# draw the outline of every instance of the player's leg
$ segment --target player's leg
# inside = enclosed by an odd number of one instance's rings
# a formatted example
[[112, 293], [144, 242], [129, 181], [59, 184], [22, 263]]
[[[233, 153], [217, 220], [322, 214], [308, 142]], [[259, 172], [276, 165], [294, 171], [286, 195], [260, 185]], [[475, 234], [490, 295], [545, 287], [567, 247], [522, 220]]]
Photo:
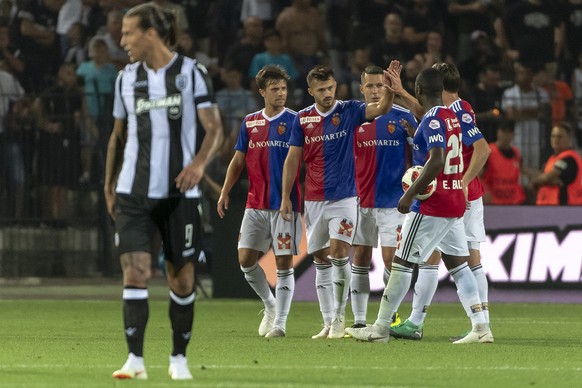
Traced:
[[434, 251], [429, 258], [426, 263], [419, 264], [418, 269], [418, 275], [414, 289], [411, 315], [401, 324], [391, 329], [391, 335], [397, 338], [420, 340], [423, 336], [424, 321], [428, 310], [438, 285], [438, 267], [441, 257], [439, 252]]
[[460, 300], [472, 324], [472, 331], [464, 338], [453, 343], [456, 344], [482, 342], [493, 342], [493, 338], [490, 332], [483, 313], [476, 280], [468, 265], [467, 260], [469, 253], [466, 243], [465, 230], [461, 219], [459, 219], [450, 231], [445, 237], [439, 246], [442, 251], [442, 258], [457, 287], [457, 291]]
[[134, 197], [119, 195], [117, 201], [116, 235], [120, 254], [120, 260], [123, 273], [123, 315], [126, 341], [128, 346], [128, 357], [123, 367], [113, 373], [113, 377], [119, 379], [147, 379], [147, 373], [144, 365], [143, 350], [145, 330], [149, 316], [148, 291], [147, 287], [151, 274], [151, 242], [154, 231], [154, 227], [150, 215], [148, 204]]
[[[380, 240], [383, 263], [384, 263], [384, 284], [387, 285], [390, 277], [393, 259], [395, 257], [397, 245], [401, 238], [401, 231], [404, 218], [404, 214], [400, 213], [396, 208], [381, 208], [379, 209], [374, 209], [375, 217], [375, 221], [378, 228], [378, 233]], [[399, 315], [396, 311], [393, 317], [391, 326], [396, 326], [401, 323]]]
[[284, 337], [286, 334], [286, 324], [294, 292], [295, 282], [293, 264], [293, 255], [299, 254], [298, 249], [301, 239], [302, 234], [301, 221], [300, 213], [294, 213], [293, 218], [290, 222], [282, 219], [279, 212], [274, 212], [271, 216], [272, 220], [273, 240], [273, 247], [276, 258], [277, 273], [275, 317], [272, 329], [266, 335], [266, 337]]
[[351, 271], [351, 281], [350, 286], [351, 290], [350, 294], [352, 311], [354, 315], [354, 323], [353, 328], [361, 327], [365, 327], [366, 321], [367, 306], [370, 292], [370, 286], [369, 271], [372, 258], [372, 249], [377, 246], [378, 240], [378, 233], [372, 208], [360, 208], [359, 213], [358, 222], [353, 243], [354, 245], [354, 256]]
[[169, 375], [174, 380], [180, 380], [193, 379], [188, 367], [186, 356], [186, 351], [191, 335], [193, 325], [195, 304], [195, 264], [202, 249], [202, 228], [197, 199], [191, 199], [172, 198], [163, 202], [163, 205], [156, 208], [156, 218], [161, 232], [166, 261], [167, 279], [170, 290], [170, 298], [169, 313], [172, 329], [173, 348], [170, 357]]
[[356, 196], [336, 201], [330, 201], [327, 206], [328, 218], [328, 224], [330, 240], [330, 254], [329, 258], [332, 264], [332, 280], [334, 292], [334, 317], [328, 338], [333, 339], [343, 338], [345, 334], [345, 310], [349, 293], [349, 289], [351, 278], [351, 266], [349, 260], [349, 253], [354, 237], [357, 224], [358, 214], [358, 204]]
[[276, 301], [268, 283], [266, 275], [263, 269], [258, 263], [261, 253], [269, 250], [272, 241], [271, 234], [271, 229], [270, 212], [261, 210], [251, 209], [246, 209], [242, 220], [240, 231], [240, 236], [238, 244], [238, 256], [240, 268], [247, 282], [259, 297], [262, 301], [264, 305], [263, 316], [258, 332], [260, 336], [265, 336], [272, 328], [273, 322], [275, 318], [275, 309]]
[[333, 318], [333, 299], [334, 301], [332, 282], [332, 265], [328, 258], [330, 241], [328, 229], [324, 214], [324, 201], [305, 201], [305, 219], [306, 233], [308, 248], [308, 253], [313, 256], [316, 269], [315, 284], [319, 305], [323, 320], [323, 327], [319, 333], [312, 336], [313, 339], [318, 339], [327, 338]]
[[468, 243], [469, 253], [468, 263], [477, 281], [479, 293], [483, 308], [483, 312], [488, 324], [489, 321], [488, 281], [484, 270], [481, 264], [480, 247], [480, 243], [486, 241], [486, 234], [484, 224], [484, 211], [482, 197], [470, 202], [471, 206], [465, 213], [463, 219]]

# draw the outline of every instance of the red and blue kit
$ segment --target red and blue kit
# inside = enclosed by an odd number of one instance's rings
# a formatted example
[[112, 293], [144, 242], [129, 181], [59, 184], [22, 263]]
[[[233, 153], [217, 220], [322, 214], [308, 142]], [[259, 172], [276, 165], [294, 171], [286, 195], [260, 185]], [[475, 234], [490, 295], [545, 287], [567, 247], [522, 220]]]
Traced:
[[417, 124], [416, 120], [409, 110], [394, 104], [392, 108], [388, 113], [377, 118], [372, 122], [363, 124], [356, 128], [354, 149], [356, 174], [356, 183], [358, 195], [360, 199], [360, 207], [367, 208], [395, 208], [403, 193], [401, 180], [406, 168], [406, 162], [410, 157], [410, 149], [409, 145], [412, 141], [405, 127], [399, 122], [403, 119], [407, 121], [416, 129]]
[[[250, 186], [246, 206], [248, 208], [266, 210], [266, 209], [279, 210], [282, 196], [282, 174], [284, 162], [289, 150], [289, 140], [291, 132], [291, 128], [296, 116], [296, 112], [286, 108], [274, 117], [266, 117], [263, 110], [247, 115], [242, 123], [235, 149], [246, 154], [246, 163]], [[290, 195], [293, 210], [297, 212], [301, 211], [299, 175], [298, 173]]]
[[[466, 100], [458, 99], [449, 107], [456, 115], [460, 123], [462, 132], [463, 152], [462, 151], [465, 170], [466, 170], [470, 163], [474, 149], [473, 144], [477, 141], [484, 138], [477, 126], [476, 123], [474, 112], [471, 105]], [[476, 177], [469, 183], [468, 190], [468, 198], [470, 202], [483, 196], [484, 188], [478, 176]]]
[[430, 149], [437, 147], [445, 149], [445, 165], [437, 177], [437, 188], [430, 198], [423, 201], [416, 200], [411, 207], [412, 211], [426, 215], [450, 218], [463, 216], [465, 209], [465, 200], [462, 188], [462, 179], [464, 168], [462, 153], [462, 138], [461, 126], [454, 112], [449, 108], [442, 106], [435, 106], [427, 112], [420, 123], [413, 139], [413, 164], [424, 166], [428, 159]]
[[353, 147], [354, 129], [366, 120], [365, 114], [366, 104], [359, 101], [339, 101], [326, 113], [319, 112], [315, 104], [302, 110], [298, 113], [291, 130], [290, 145], [294, 146], [303, 147], [304, 160], [307, 167], [307, 172], [305, 180], [305, 200], [311, 201], [338, 200], [356, 196]]

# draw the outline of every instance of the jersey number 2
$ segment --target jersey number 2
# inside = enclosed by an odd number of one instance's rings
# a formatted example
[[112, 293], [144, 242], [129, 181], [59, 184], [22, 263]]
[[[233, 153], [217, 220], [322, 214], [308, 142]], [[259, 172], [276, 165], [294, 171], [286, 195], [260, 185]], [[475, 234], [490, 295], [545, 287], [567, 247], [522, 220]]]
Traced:
[[[445, 165], [443, 169], [443, 174], [447, 175], [452, 174], [463, 173], [464, 169], [462, 154], [462, 134], [457, 135], [456, 134], [449, 136], [447, 143], [447, 152], [445, 161]], [[458, 157], [459, 162], [456, 162]]]

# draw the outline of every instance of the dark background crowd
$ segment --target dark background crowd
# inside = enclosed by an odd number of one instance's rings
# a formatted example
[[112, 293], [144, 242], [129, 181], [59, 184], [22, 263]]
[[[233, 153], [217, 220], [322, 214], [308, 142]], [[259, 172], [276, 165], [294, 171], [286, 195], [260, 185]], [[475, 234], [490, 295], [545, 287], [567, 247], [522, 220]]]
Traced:
[[[523, 176], [519, 179], [529, 194], [525, 203], [534, 203], [535, 189], [530, 185], [528, 171], [538, 171], [551, 153], [550, 130], [555, 123], [568, 122], [572, 128], [572, 145], [577, 148], [582, 119], [582, 0], [543, 1], [539, 0], [267, 0], [155, 0], [160, 6], [175, 9], [180, 35], [176, 51], [195, 58], [207, 67], [214, 85], [225, 128], [225, 142], [221, 153], [208, 169], [205, 181], [210, 212], [223, 178], [243, 116], [261, 107], [253, 76], [264, 64], [275, 63], [285, 67], [292, 80], [287, 106], [298, 110], [312, 103], [304, 77], [315, 64], [331, 65], [337, 74], [339, 99], [362, 99], [359, 91], [360, 73], [371, 63], [385, 68], [393, 58], [403, 63], [403, 84], [412, 93], [418, 71], [440, 61], [452, 62], [460, 69], [464, 84], [460, 95], [474, 106], [478, 126], [489, 142], [499, 141], [498, 130], [511, 134], [501, 138], [521, 152]], [[1, 218], [6, 219], [36, 219], [68, 222], [94, 220], [99, 212], [105, 148], [112, 125], [111, 111], [114, 82], [118, 71], [129, 61], [120, 43], [123, 11], [144, 1], [134, 0], [0, 0], [0, 68]], [[245, 197], [244, 181], [238, 193]]]

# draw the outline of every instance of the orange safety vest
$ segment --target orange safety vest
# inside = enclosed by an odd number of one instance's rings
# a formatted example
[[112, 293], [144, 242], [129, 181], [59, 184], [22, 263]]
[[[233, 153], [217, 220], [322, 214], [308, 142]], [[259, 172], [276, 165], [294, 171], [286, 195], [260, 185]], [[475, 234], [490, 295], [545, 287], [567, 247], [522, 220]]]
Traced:
[[[550, 156], [544, 168], [544, 173], [548, 173], [552, 171], [556, 162], [561, 159], [572, 157], [576, 162], [578, 169], [576, 177], [572, 183], [567, 186], [568, 205], [582, 205], [582, 159], [578, 153], [572, 149], [571, 149], [560, 152], [559, 154]], [[560, 187], [555, 185], [547, 185], [542, 187], [538, 190], [536, 205], [560, 205], [559, 198]]]
[[492, 194], [492, 204], [499, 205], [515, 205], [523, 203], [526, 197], [523, 189], [519, 182], [520, 174], [520, 154], [516, 148], [512, 147], [514, 154], [513, 158], [508, 158], [502, 154], [496, 144], [492, 143], [489, 146], [491, 150], [486, 171], [483, 176], [483, 182], [486, 190]]

